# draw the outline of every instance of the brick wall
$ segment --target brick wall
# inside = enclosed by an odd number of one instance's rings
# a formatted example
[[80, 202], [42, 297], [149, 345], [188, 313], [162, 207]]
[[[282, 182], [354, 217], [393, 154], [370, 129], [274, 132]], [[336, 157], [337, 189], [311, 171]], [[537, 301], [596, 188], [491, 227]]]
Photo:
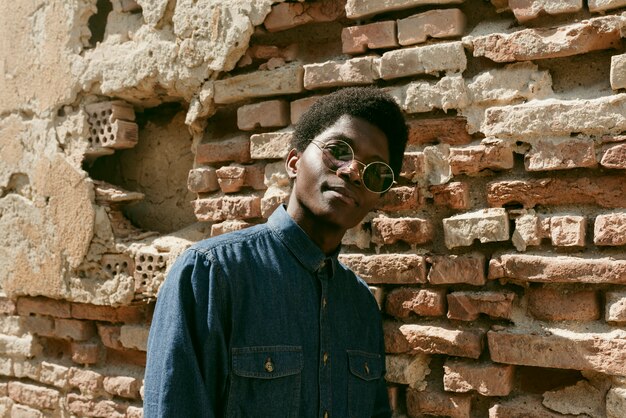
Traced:
[[[406, 113], [410, 136], [399, 184], [385, 195], [378, 209], [345, 236], [342, 260], [369, 283], [384, 316], [389, 394], [396, 417], [625, 417], [626, 413], [626, 75], [626, 1], [460, 0], [323, 0], [272, 5], [262, 24], [257, 25], [237, 64], [178, 99], [185, 109], [194, 161], [178, 194], [194, 193], [192, 207], [198, 222], [174, 234], [159, 234], [139, 229], [128, 221], [126, 207], [145, 196], [106, 181], [94, 181], [96, 211], [111, 227], [98, 230], [78, 276], [68, 280], [69, 294], [56, 298], [10, 288], [0, 303], [0, 416], [31, 417], [55, 416], [140, 417], [147, 336], [156, 292], [175, 256], [193, 241], [261, 223], [289, 196], [289, 183], [282, 162], [288, 151], [293, 125], [310, 105], [338, 87], [375, 84], [389, 92]], [[136, 146], [146, 131], [135, 119], [151, 107], [151, 99], [119, 101], [124, 89], [85, 106], [84, 157], [92, 162]], [[142, 18], [158, 29], [162, 24], [135, 2], [122, 0], [116, 12]], [[153, 96], [163, 100], [163, 92], [155, 88]], [[173, 19], [170, 12], [161, 12], [161, 19]], [[140, 175], [134, 189], [143, 190]]]

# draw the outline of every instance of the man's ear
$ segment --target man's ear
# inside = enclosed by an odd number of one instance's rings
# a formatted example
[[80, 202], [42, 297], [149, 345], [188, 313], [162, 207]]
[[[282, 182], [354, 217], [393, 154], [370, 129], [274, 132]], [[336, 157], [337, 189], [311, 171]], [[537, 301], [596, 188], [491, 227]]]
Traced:
[[289, 179], [296, 179], [301, 153], [294, 148], [290, 150], [285, 162], [285, 166]]

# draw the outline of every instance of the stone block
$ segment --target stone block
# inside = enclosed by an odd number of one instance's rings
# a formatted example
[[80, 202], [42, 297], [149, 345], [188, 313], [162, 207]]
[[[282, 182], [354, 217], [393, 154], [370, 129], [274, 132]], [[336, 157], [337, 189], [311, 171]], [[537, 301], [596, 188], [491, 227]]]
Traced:
[[438, 206], [443, 206], [458, 210], [464, 210], [469, 209], [470, 205], [469, 187], [467, 183], [459, 182], [452, 182], [439, 185], [433, 185], [429, 187], [429, 191], [431, 194], [433, 199], [433, 203]]
[[450, 392], [466, 392], [475, 391], [484, 396], [508, 396], [513, 389], [514, 383], [514, 366], [502, 364], [497, 364], [489, 362], [478, 362], [463, 360], [455, 360], [447, 359], [444, 365], [444, 390]]
[[604, 152], [601, 159], [600, 164], [604, 167], [612, 169], [626, 169], [626, 144], [619, 144], [610, 147]]
[[490, 258], [488, 279], [507, 278], [525, 282], [562, 283], [626, 284], [626, 260], [609, 257], [599, 258], [545, 255], [517, 254], [501, 254]]
[[466, 27], [466, 17], [460, 9], [436, 9], [414, 15], [397, 21], [398, 37], [399, 44], [403, 46], [411, 45], [425, 42], [429, 38], [446, 38], [459, 37], [463, 35]]
[[369, 284], [377, 284], [381, 283], [390, 284], [408, 284], [425, 283], [426, 279], [425, 264], [424, 257], [413, 254], [385, 254], [373, 255], [351, 254], [341, 254], [339, 260], [351, 269]]
[[302, 67], [297, 65], [287, 65], [274, 70], [253, 72], [215, 81], [214, 86], [215, 95], [214, 96], [215, 103], [220, 104], [228, 104], [249, 99], [280, 95], [300, 93], [304, 91], [303, 82], [304, 71]]
[[316, 96], [311, 96], [300, 99], [295, 100], [290, 103], [290, 108], [291, 122], [294, 126], [298, 122], [301, 116], [319, 99], [325, 96], [321, 95], [314, 95]]
[[542, 401], [543, 399], [541, 395], [526, 395], [528, 394], [497, 402], [489, 409], [489, 418], [528, 418], [532, 417], [541, 418], [575, 418], [574, 416], [557, 413], [543, 406]]
[[475, 285], [484, 285], [486, 281], [485, 278], [485, 258], [483, 254], [477, 253], [463, 255], [436, 255], [430, 256], [427, 260], [431, 265], [428, 275], [428, 281], [432, 284], [452, 284], [463, 283]]
[[583, 8], [583, 4], [582, 0], [564, 0], [556, 2], [549, 0], [509, 0], [509, 7], [513, 12], [519, 23], [524, 23], [545, 14], [550, 15], [555, 15], [580, 12]]
[[59, 407], [60, 396], [59, 391], [36, 385], [23, 383], [18, 381], [12, 381], [8, 383], [8, 394], [10, 398], [16, 402], [35, 408], [53, 410]]
[[294, 131], [290, 130], [289, 131], [255, 134], [250, 137], [250, 154], [252, 159], [279, 159], [284, 160], [287, 156], [292, 147], [291, 145]]
[[494, 361], [500, 363], [523, 365], [550, 368], [571, 369], [585, 371], [593, 371], [620, 376], [626, 376], [626, 341], [621, 330], [615, 330], [611, 332], [579, 332], [571, 329], [548, 332], [544, 328], [542, 332], [514, 330], [490, 331], [487, 334], [490, 357]]
[[603, 49], [618, 48], [621, 43], [620, 29], [622, 24], [619, 16], [604, 16], [554, 28], [536, 28], [519, 30], [510, 34], [503, 34], [495, 33], [471, 39], [474, 57], [486, 57], [496, 62], [505, 62], [522, 61], [565, 57]]
[[445, 299], [446, 289], [434, 289], [406, 288], [402, 287], [393, 290], [387, 295], [385, 309], [388, 314], [401, 319], [409, 318], [412, 313], [422, 316], [441, 316], [445, 315], [446, 309]]
[[448, 309], [447, 318], [456, 320], [471, 321], [478, 319], [480, 314], [487, 314], [490, 318], [507, 319], [511, 319], [512, 309], [515, 297], [515, 293], [508, 291], [483, 291], [479, 292], [469, 291], [455, 291], [447, 295]]
[[459, 4], [463, 2], [463, 0], [382, 0], [348, 0], [345, 7], [346, 11], [346, 16], [351, 19], [358, 19], [372, 16], [377, 14], [429, 5]]
[[407, 398], [406, 402], [408, 415], [412, 417], [431, 416], [444, 416], [452, 418], [470, 418], [471, 410], [471, 399], [470, 395], [441, 392], [430, 389], [419, 391], [409, 388], [407, 391]]
[[520, 204], [525, 208], [532, 208], [538, 205], [550, 206], [555, 205], [579, 205], [584, 204], [595, 205], [606, 208], [622, 208], [626, 199], [626, 183], [621, 176], [602, 175], [594, 177], [558, 178], [550, 178], [491, 182], [487, 186], [487, 200], [489, 205], [493, 207], [499, 207], [509, 204]]
[[371, 223], [372, 229], [372, 242], [379, 244], [393, 244], [398, 241], [402, 241], [411, 244], [423, 244], [431, 241], [433, 237], [433, 225], [429, 220], [417, 218], [389, 218], [383, 216], [372, 219]]
[[470, 143], [473, 139], [466, 129], [467, 123], [464, 117], [446, 117], [445, 118], [427, 119], [412, 119], [407, 121], [409, 136], [407, 144], [412, 145], [421, 145], [431, 143], [443, 143], [451, 145], [461, 145]]
[[247, 136], [241, 136], [224, 140], [207, 142], [198, 144], [196, 148], [196, 155], [195, 159], [197, 164], [207, 164], [231, 161], [242, 162], [246, 162], [250, 161], [251, 148], [250, 141]]
[[89, 339], [94, 336], [96, 331], [95, 326], [92, 322], [83, 321], [74, 319], [56, 319], [55, 324], [54, 333], [57, 338], [74, 340], [75, 341], [84, 341]]
[[595, 12], [600, 12], [617, 8], [626, 7], [626, 0], [588, 0], [587, 4], [590, 11]]
[[444, 236], [446, 247], [451, 248], [462, 246], [468, 246], [473, 244], [474, 240], [478, 240], [483, 243], [509, 240], [509, 221], [507, 213], [505, 209], [500, 208], [496, 209], [484, 209], [472, 212], [462, 214], [443, 219]]
[[364, 53], [368, 50], [387, 48], [394, 48], [398, 46], [398, 42], [396, 38], [396, 21], [382, 21], [363, 25], [347, 27], [343, 28], [341, 35], [342, 43], [342, 52], [345, 54], [359, 54]]
[[620, 387], [613, 387], [607, 392], [606, 399], [606, 418], [618, 418], [626, 416], [626, 388]]
[[565, 216], [554, 216], [550, 218], [550, 232], [552, 244], [561, 247], [584, 247], [585, 243], [586, 218], [582, 216], [563, 215]]
[[525, 154], [525, 168], [529, 171], [540, 171], [559, 170], [576, 168], [593, 167], [597, 165], [595, 146], [594, 142], [589, 139], [582, 139], [566, 137], [562, 138], [547, 138], [531, 143], [531, 149]]
[[270, 128], [283, 127], [289, 125], [290, 120], [289, 109], [289, 103], [284, 100], [271, 100], [242, 106], [237, 109], [237, 125], [240, 130], [253, 130], [257, 128]]
[[481, 354], [483, 347], [484, 330], [478, 329], [468, 329], [446, 324], [436, 324], [432, 323], [428, 325], [414, 324], [406, 324], [388, 321], [384, 323], [385, 345], [386, 352], [394, 354], [405, 353], [442, 354], [454, 356], [473, 358], [477, 359]]
[[423, 197], [417, 187], [403, 186], [396, 186], [398, 187], [393, 187], [381, 197], [380, 202], [377, 206], [377, 209], [389, 212], [395, 212], [413, 210], [417, 209], [421, 206]]
[[426, 178], [426, 174], [427, 174], [425, 157], [423, 152], [405, 152], [403, 159], [401, 172], [399, 176], [415, 183]]
[[612, 323], [621, 324], [626, 323], [626, 292], [618, 291], [611, 291], [605, 293], [605, 321]]
[[71, 367], [68, 373], [68, 385], [73, 388], [78, 388], [83, 395], [98, 395], [102, 393], [103, 387], [103, 375], [94, 371], [75, 367]]
[[73, 362], [84, 365], [93, 364], [97, 363], [99, 359], [100, 349], [100, 345], [96, 343], [90, 342], [72, 342], [71, 347], [71, 358]]
[[409, 355], [399, 354], [401, 355], [387, 355], [385, 359], [386, 361], [386, 368], [385, 381], [405, 385], [409, 385], [409, 387], [421, 390], [426, 387], [426, 377], [430, 372], [429, 366], [430, 358], [424, 354]]
[[51, 299], [43, 297], [20, 297], [17, 301], [17, 313], [21, 316], [26, 316], [34, 314], [53, 316], [59, 318], [71, 318], [70, 304], [68, 302], [59, 300]]
[[311, 23], [331, 22], [345, 16], [345, 0], [341, 1], [329, 0], [322, 0], [318, 2], [308, 3], [282, 3], [273, 5], [271, 11], [266, 17], [264, 23], [265, 28], [270, 32], [275, 32], [284, 30]]
[[147, 351], [147, 343], [149, 331], [149, 327], [141, 325], [122, 325], [120, 331], [120, 335], [119, 340], [122, 346], [126, 348], [138, 350], [143, 351]]
[[600, 318], [600, 306], [598, 297], [595, 291], [591, 290], [576, 290], [559, 288], [543, 287], [530, 287], [526, 293], [528, 298], [527, 307], [528, 313], [537, 319], [548, 321], [563, 321], [567, 320], [576, 321], [592, 321]]
[[462, 72], [466, 69], [467, 61], [462, 43], [460, 41], [453, 42], [414, 47], [389, 51], [383, 54], [380, 60], [380, 75], [382, 79], [386, 80], [403, 77], [425, 74], [434, 74], [452, 72]]
[[472, 175], [479, 174], [486, 170], [507, 170], [513, 168], [514, 161], [511, 147], [503, 141], [491, 141], [484, 144], [462, 147], [450, 147], [449, 161], [452, 174], [456, 176], [462, 174]]
[[141, 385], [141, 381], [133, 377], [119, 376], [108, 376], [103, 378], [103, 386], [106, 392], [112, 395], [133, 399], [139, 399], [139, 390]]
[[209, 221], [221, 221], [235, 219], [251, 219], [261, 217], [261, 201], [260, 196], [227, 196], [212, 198], [198, 199], [193, 202], [194, 212], [198, 220], [202, 222]]
[[232, 193], [237, 192], [244, 187], [246, 171], [245, 167], [238, 165], [233, 165], [229, 166], [224, 166], [216, 170], [216, 174], [220, 188], [225, 193]]
[[344, 86], [364, 85], [373, 83], [379, 76], [377, 68], [378, 60], [374, 57], [370, 56], [353, 58], [343, 61], [327, 61], [327, 62], [304, 65], [304, 87], [308, 90]]

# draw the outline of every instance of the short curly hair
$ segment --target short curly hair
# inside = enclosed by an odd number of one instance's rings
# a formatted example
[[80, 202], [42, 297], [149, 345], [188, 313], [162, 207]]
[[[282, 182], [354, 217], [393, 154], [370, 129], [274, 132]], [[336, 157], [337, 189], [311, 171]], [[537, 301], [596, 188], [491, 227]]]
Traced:
[[339, 90], [319, 99], [304, 113], [296, 124], [291, 146], [298, 151], [304, 151], [313, 139], [345, 115], [361, 118], [379, 128], [385, 135], [387, 139], [390, 158], [389, 164], [398, 178], [408, 137], [408, 132], [404, 116], [400, 108], [390, 95], [375, 87], [352, 87]]

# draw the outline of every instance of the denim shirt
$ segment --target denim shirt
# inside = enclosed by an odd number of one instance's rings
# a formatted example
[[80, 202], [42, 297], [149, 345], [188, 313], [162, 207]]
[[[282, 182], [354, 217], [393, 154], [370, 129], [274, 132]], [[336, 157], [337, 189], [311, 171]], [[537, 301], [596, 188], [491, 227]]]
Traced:
[[149, 336], [144, 395], [144, 413], [146, 417], [338, 417], [391, 417], [384, 377], [385, 371], [384, 346], [380, 314], [376, 303], [365, 283], [337, 260], [337, 253], [327, 258], [287, 213], [284, 207], [279, 207], [265, 224], [202, 241], [193, 246], [177, 259], [160, 291]]

